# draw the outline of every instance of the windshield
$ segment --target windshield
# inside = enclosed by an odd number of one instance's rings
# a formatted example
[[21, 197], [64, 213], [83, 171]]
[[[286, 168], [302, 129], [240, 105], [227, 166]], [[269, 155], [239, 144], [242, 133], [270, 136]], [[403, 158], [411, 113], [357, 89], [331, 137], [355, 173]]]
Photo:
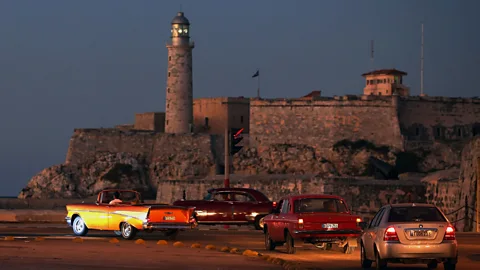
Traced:
[[330, 198], [304, 198], [302, 199], [295, 200], [294, 205], [294, 209], [295, 213], [314, 213], [318, 212], [335, 213], [344, 213], [349, 212], [345, 204], [342, 200]]
[[[119, 195], [120, 195], [118, 199], [119, 199], [124, 203], [139, 202], [142, 200], [141, 199], [137, 192], [129, 191], [118, 191]], [[114, 200], [114, 195], [116, 191], [108, 191], [103, 193], [102, 203], [108, 203], [113, 200]]]
[[436, 222], [446, 222], [445, 218], [436, 207], [426, 207], [410, 206], [405, 207], [393, 207], [390, 211], [388, 222], [429, 222], [427, 221]]

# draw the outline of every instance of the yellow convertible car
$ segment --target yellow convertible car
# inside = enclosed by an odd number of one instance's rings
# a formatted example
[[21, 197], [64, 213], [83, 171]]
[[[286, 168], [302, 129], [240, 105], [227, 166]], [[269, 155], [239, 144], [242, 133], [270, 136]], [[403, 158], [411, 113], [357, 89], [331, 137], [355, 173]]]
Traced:
[[66, 206], [67, 214], [65, 219], [68, 225], [72, 227], [75, 235], [81, 236], [85, 236], [89, 230], [95, 230], [114, 231], [116, 235], [121, 236], [126, 239], [133, 239], [138, 231], [144, 231], [148, 232], [159, 231], [163, 231], [168, 237], [173, 238], [177, 235], [180, 230], [194, 229], [197, 225], [193, 207], [187, 207], [175, 206], [164, 204], [144, 204], [139, 193], [132, 190], [122, 190], [112, 189], [101, 191], [98, 195], [96, 203], [88, 204], [71, 204]]

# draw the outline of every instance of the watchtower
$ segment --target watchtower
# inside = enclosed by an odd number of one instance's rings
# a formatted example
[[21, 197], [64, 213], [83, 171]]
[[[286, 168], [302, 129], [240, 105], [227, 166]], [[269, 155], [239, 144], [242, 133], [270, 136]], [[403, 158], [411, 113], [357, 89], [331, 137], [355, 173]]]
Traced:
[[409, 96], [411, 90], [407, 86], [403, 84], [403, 77], [408, 73], [394, 69], [383, 69], [381, 70], [375, 70], [361, 75], [366, 78], [366, 84], [364, 88], [364, 95], [371, 95], [390, 96], [394, 95], [403, 96]]
[[178, 12], [171, 22], [171, 41], [167, 43], [168, 55], [168, 62], [165, 117], [165, 133], [174, 133], [179, 134], [192, 132], [193, 128], [193, 93], [192, 58], [192, 51], [194, 47], [194, 43], [190, 41], [190, 25], [189, 20], [185, 17], [183, 12]]

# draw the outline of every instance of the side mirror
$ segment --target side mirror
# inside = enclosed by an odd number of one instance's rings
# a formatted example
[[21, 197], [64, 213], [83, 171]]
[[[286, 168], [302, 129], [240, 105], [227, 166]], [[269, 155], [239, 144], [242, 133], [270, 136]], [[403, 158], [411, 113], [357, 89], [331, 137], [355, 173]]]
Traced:
[[362, 221], [362, 222], [359, 223], [359, 225], [363, 231], [364, 230], [367, 228], [367, 222]]

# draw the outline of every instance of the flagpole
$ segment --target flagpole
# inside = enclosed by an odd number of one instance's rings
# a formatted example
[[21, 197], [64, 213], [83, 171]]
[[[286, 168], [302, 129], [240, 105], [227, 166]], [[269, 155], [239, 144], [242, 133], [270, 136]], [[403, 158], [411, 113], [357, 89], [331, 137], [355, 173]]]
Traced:
[[[260, 99], [260, 72], [259, 74], [258, 72], [257, 85], [257, 98]], [[259, 69], [257, 69], [258, 71], [259, 72]]]

